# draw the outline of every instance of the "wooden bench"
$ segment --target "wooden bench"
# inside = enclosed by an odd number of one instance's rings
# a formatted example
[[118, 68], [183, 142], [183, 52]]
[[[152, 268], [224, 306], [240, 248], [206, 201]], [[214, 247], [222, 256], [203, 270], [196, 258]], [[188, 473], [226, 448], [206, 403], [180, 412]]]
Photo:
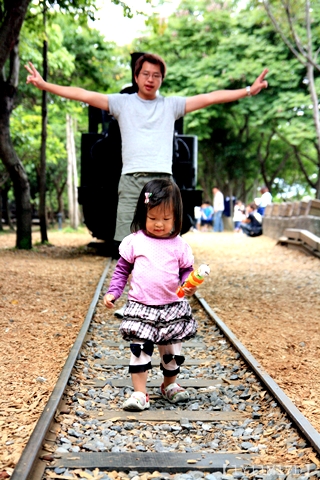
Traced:
[[279, 239], [278, 244], [301, 250], [305, 253], [318, 257], [320, 260], [320, 237], [306, 230], [301, 229], [287, 228]]
[[284, 232], [284, 237], [289, 239], [292, 240], [300, 240], [300, 235], [301, 229], [290, 228], [286, 228]]
[[300, 240], [307, 245], [316, 251], [318, 251], [320, 254], [320, 237], [306, 230], [301, 230], [300, 235]]

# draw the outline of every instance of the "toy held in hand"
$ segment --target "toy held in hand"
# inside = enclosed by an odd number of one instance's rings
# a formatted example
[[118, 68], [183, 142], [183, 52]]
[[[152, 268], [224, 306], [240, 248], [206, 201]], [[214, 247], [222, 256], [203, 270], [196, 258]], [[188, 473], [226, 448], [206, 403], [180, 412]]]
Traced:
[[192, 271], [189, 275], [185, 282], [177, 289], [176, 293], [179, 298], [183, 298], [185, 294], [184, 289], [187, 288], [197, 287], [202, 284], [206, 276], [208, 276], [210, 272], [210, 267], [206, 264], [201, 264], [198, 269]]

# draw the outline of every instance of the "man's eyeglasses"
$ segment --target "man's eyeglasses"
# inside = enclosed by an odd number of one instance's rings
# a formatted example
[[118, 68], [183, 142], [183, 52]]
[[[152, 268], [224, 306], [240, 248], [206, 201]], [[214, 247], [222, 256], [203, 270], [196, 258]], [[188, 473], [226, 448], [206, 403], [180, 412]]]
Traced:
[[160, 80], [162, 77], [160, 73], [152, 73], [144, 71], [145, 72], [140, 72], [144, 79], [145, 78], [146, 80], [150, 77], [155, 80]]

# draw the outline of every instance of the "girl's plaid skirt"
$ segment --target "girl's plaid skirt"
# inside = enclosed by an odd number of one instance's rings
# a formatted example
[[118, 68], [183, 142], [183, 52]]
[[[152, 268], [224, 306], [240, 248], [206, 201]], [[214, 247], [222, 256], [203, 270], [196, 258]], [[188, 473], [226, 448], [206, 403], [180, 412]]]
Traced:
[[124, 339], [130, 341], [130, 340], [139, 339], [149, 340], [156, 344], [165, 344], [178, 342], [187, 340], [195, 336], [197, 329], [197, 322], [192, 316], [191, 308], [187, 300], [185, 298], [181, 301], [170, 304], [157, 306], [148, 306], [134, 301], [128, 300], [125, 308], [123, 321], [120, 326], [120, 331]]

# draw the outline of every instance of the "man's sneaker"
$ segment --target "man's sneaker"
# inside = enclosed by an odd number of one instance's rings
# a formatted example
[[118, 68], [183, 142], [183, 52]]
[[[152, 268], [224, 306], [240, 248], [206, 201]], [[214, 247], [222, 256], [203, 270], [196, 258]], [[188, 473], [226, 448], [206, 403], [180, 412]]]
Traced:
[[138, 411], [142, 411], [149, 408], [150, 407], [149, 396], [148, 394], [145, 394], [141, 392], [134, 392], [128, 399], [124, 401], [123, 405], [123, 409], [125, 410]]
[[166, 387], [165, 388], [163, 383], [160, 388], [161, 390], [162, 396], [170, 402], [172, 403], [176, 403], [182, 401], [187, 401], [189, 398], [189, 393], [178, 384], [176, 383], [172, 383]]

